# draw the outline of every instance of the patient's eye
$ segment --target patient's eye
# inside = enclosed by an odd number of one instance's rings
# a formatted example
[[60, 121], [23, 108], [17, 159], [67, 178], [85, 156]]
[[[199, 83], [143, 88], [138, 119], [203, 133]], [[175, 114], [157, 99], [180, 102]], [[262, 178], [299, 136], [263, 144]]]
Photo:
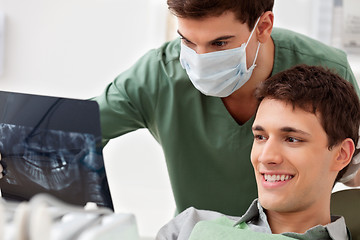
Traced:
[[257, 141], [264, 141], [268, 139], [263, 135], [259, 134], [254, 134], [254, 139]]
[[291, 137], [287, 137], [286, 140], [287, 142], [294, 143], [302, 142], [304, 140], [298, 139], [300, 138]]

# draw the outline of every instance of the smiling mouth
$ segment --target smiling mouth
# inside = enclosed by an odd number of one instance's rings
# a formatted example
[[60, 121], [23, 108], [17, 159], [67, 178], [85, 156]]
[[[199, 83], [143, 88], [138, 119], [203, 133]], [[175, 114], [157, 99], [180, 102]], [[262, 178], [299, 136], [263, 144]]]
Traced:
[[275, 182], [286, 181], [291, 179], [295, 176], [292, 175], [288, 175], [286, 174], [278, 175], [263, 174], [261, 174], [264, 176], [265, 181], [270, 182]]

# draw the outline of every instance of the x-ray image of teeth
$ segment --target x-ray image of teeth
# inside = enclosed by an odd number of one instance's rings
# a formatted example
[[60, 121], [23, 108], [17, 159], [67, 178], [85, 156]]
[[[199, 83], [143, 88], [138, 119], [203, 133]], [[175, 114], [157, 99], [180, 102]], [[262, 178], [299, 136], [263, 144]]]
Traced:
[[[31, 129], [25, 127], [6, 124], [0, 124], [0, 141], [1, 145], [5, 145], [5, 149], [12, 148], [13, 156], [6, 156], [5, 161], [7, 158], [18, 159], [11, 163], [14, 167], [7, 171], [7, 176], [6, 181], [10, 184], [17, 184], [18, 181], [16, 176], [17, 171], [22, 178], [27, 177], [27, 181], [37, 184], [48, 190], [61, 190], [69, 187], [74, 180], [79, 178], [79, 168], [75, 162], [83, 162], [89, 160], [92, 162], [89, 158], [96, 158], [96, 154], [91, 154], [95, 149], [95, 139], [90, 135], [75, 133], [66, 133], [61, 131], [47, 130], [41, 132], [34, 136], [30, 136]], [[20, 137], [26, 141], [12, 144], [12, 136]], [[16, 169], [16, 173], [12, 170]]]
[[0, 128], [0, 152], [2, 156], [1, 164], [3, 165], [5, 175], [0, 181], [1, 192], [3, 197], [10, 200], [28, 200], [36, 194], [46, 192], [70, 204], [84, 205], [88, 202], [94, 202], [101, 206], [113, 209], [113, 206], [109, 189], [102, 155], [101, 134], [97, 104], [91, 101], [59, 98], [7, 92], [0, 91]]
[[[50, 192], [57, 197], [65, 192], [71, 191], [74, 197], [74, 202], [85, 197], [80, 195], [84, 189], [90, 190], [84, 194], [91, 196], [93, 202], [102, 202], [101, 195], [101, 190], [98, 186], [98, 182], [102, 180], [97, 173], [103, 170], [104, 167], [99, 160], [99, 155], [96, 151], [96, 142], [93, 135], [80, 133], [59, 131], [60, 130], [40, 130], [34, 133], [30, 127], [18, 126], [7, 124], [0, 124], [0, 152], [4, 152], [5, 149], [11, 149], [12, 154], [3, 156], [3, 163], [6, 168], [6, 174], [5, 181], [16, 190], [16, 186], [26, 186], [30, 193], [21, 192], [24, 198], [31, 198], [35, 189], [39, 192]], [[78, 181], [85, 178], [87, 182]], [[25, 139], [19, 143], [19, 139]]]

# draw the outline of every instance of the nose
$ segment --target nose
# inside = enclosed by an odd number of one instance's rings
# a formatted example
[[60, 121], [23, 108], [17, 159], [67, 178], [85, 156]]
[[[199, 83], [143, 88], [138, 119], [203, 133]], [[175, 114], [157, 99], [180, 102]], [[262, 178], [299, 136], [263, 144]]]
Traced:
[[211, 52], [212, 50], [210, 49], [206, 46], [196, 45], [198, 46], [193, 47], [193, 50], [198, 54], [202, 54]]
[[208, 50], [204, 47], [199, 47], [195, 50], [198, 54], [202, 54], [210, 52], [209, 50]]
[[271, 139], [271, 138], [266, 141], [266, 142], [262, 144], [261, 148], [259, 150], [258, 161], [262, 163], [263, 164], [280, 164], [283, 160], [283, 158], [281, 152], [281, 145], [278, 143], [277, 143], [275, 139]]

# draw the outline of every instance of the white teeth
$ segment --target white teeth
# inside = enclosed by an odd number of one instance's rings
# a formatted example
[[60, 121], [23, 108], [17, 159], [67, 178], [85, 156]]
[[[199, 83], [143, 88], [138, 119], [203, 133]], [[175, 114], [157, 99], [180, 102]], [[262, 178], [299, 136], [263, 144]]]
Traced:
[[291, 179], [294, 176], [288, 175], [274, 175], [264, 174], [264, 176], [265, 180], [269, 182], [284, 181]]

